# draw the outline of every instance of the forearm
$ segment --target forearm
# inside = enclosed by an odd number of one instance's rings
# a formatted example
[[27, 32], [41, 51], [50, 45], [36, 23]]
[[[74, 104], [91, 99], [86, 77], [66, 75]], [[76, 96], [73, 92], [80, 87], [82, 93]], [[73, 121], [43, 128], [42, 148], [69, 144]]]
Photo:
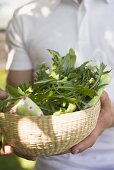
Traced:
[[17, 87], [21, 84], [26, 83], [27, 84], [31, 81], [33, 81], [33, 70], [28, 70], [26, 71], [8, 71], [6, 80], [6, 84], [8, 84], [14, 87]]

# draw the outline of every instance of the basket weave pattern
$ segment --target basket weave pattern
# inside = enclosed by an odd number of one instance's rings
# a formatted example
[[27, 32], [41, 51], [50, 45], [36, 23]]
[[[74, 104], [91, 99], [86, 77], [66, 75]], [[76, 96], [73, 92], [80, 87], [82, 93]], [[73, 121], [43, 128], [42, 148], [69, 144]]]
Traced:
[[24, 116], [14, 115], [10, 114], [0, 113], [0, 127], [8, 143], [12, 146], [13, 146], [14, 150], [20, 154], [24, 155], [33, 156], [48, 156], [58, 154], [66, 151], [76, 144], [78, 143], [88, 136], [92, 131], [95, 128], [97, 120], [99, 115], [100, 109], [100, 102], [98, 102], [94, 107], [84, 110], [76, 112], [66, 114], [62, 114], [59, 116], [50, 116], [52, 115], [39, 117], [33, 116]]

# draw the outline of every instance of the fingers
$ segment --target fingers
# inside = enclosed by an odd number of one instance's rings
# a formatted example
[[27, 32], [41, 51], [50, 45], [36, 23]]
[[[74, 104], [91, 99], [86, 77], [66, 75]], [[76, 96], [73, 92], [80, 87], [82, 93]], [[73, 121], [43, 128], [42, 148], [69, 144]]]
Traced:
[[1, 147], [0, 150], [0, 155], [9, 155], [13, 153], [13, 150], [11, 146], [7, 145], [5, 145], [5, 153]]
[[8, 93], [4, 91], [0, 88], [0, 100], [2, 100], [8, 97]]
[[71, 149], [71, 153], [73, 154], [82, 152], [87, 149], [93, 146], [96, 141], [97, 137], [98, 136], [93, 133], [90, 134], [90, 135], [78, 144], [72, 147]]
[[5, 153], [1, 147], [0, 150], [0, 155], [5, 155], [3, 156], [9, 155], [13, 153], [14, 153], [18, 156], [25, 159], [33, 161], [37, 160], [36, 159], [36, 157], [31, 157], [26, 155], [22, 155], [14, 151], [12, 147], [8, 145], [5, 145]]
[[101, 104], [101, 108], [104, 107], [106, 108], [110, 103], [111, 105], [111, 102], [109, 98], [108, 93], [105, 91], [104, 90], [100, 98]]
[[102, 123], [102, 118], [99, 118], [99, 119], [95, 128], [92, 132], [91, 134], [78, 144], [72, 147], [71, 149], [71, 153], [74, 153], [72, 154], [83, 152], [85, 150], [86, 150], [94, 145], [98, 137], [99, 136], [100, 136], [104, 129], [104, 125]]
[[114, 108], [108, 95], [107, 92], [104, 91], [101, 96], [100, 101], [101, 99], [101, 111], [100, 112], [99, 119], [98, 120], [102, 123], [100, 123], [104, 129], [111, 127], [112, 127], [112, 126], [114, 119]]
[[[110, 111], [109, 110], [110, 106], [111, 108], [111, 102], [107, 93], [104, 91], [101, 96], [100, 101], [101, 99], [101, 109], [100, 114], [98, 119], [97, 124], [95, 128], [90, 135], [78, 144], [72, 147], [71, 149], [71, 153], [79, 153], [93, 146], [97, 139], [99, 135], [101, 135], [102, 132], [108, 127], [109, 127], [111, 120], [109, 122], [109, 120], [111, 116], [109, 116]], [[108, 122], [107, 120], [108, 118]]]
[[2, 134], [0, 134], [0, 155], [9, 155], [13, 153], [13, 148], [7, 144], [4, 146], [5, 153], [3, 150], [2, 147], [2, 141], [1, 143], [2, 139]]
[[[5, 145], [5, 153], [1, 147], [0, 150], [0, 155], [9, 155], [13, 153], [13, 150], [11, 146], [7, 145]], [[8, 97], [8, 93], [4, 91], [0, 88], [0, 100], [2, 100]], [[1, 140], [1, 132], [0, 134], [0, 142]], [[1, 141], [0, 143], [1, 145]]]

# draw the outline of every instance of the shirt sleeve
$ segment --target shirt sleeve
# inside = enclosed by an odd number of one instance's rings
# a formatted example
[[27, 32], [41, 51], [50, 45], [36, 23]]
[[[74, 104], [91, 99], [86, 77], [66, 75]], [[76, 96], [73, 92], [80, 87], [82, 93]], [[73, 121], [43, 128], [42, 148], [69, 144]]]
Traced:
[[16, 71], [21, 70], [31, 70], [32, 68], [32, 63], [24, 45], [23, 36], [24, 33], [22, 29], [23, 28], [20, 21], [19, 15], [16, 13], [15, 13], [12, 18], [12, 19], [9, 24], [6, 32], [6, 48], [7, 54], [6, 59], [7, 57], [6, 66], [6, 70], [18, 70]]

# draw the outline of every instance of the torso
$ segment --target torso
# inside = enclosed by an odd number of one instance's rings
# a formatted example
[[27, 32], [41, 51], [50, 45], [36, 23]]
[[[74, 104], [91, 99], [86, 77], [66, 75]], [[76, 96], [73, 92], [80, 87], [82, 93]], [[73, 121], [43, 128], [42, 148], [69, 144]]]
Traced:
[[[77, 63], [79, 64], [86, 60], [95, 60], [98, 62], [102, 62], [114, 69], [114, 21], [113, 23], [114, 0], [109, 3], [104, 0], [99, 0], [99, 2], [96, 0], [88, 1], [85, 7], [82, 2], [80, 8], [72, 1], [67, 0], [63, 0], [59, 6], [47, 17], [43, 17], [40, 13], [36, 16], [24, 16], [24, 20], [29, 23], [30, 23], [25, 34], [24, 35], [24, 39], [26, 46], [27, 51], [33, 63], [34, 68], [39, 68], [39, 66], [42, 62], [46, 62], [49, 67], [51, 63], [51, 57], [47, 49], [51, 49], [56, 50], [63, 55], [67, 53], [68, 49], [72, 47], [76, 50], [78, 57]], [[77, 155], [67, 154], [59, 156], [39, 158], [37, 170], [90, 170], [114, 170], [114, 127], [105, 131], [99, 138], [94, 146], [86, 151], [82, 153]], [[112, 70], [112, 76], [113, 76], [111, 84], [108, 86], [107, 90], [113, 102], [114, 102], [114, 93], [112, 90], [114, 86], [114, 74]], [[83, 9], [83, 14], [81, 17], [80, 12]], [[26, 29], [26, 24], [24, 26]]]

